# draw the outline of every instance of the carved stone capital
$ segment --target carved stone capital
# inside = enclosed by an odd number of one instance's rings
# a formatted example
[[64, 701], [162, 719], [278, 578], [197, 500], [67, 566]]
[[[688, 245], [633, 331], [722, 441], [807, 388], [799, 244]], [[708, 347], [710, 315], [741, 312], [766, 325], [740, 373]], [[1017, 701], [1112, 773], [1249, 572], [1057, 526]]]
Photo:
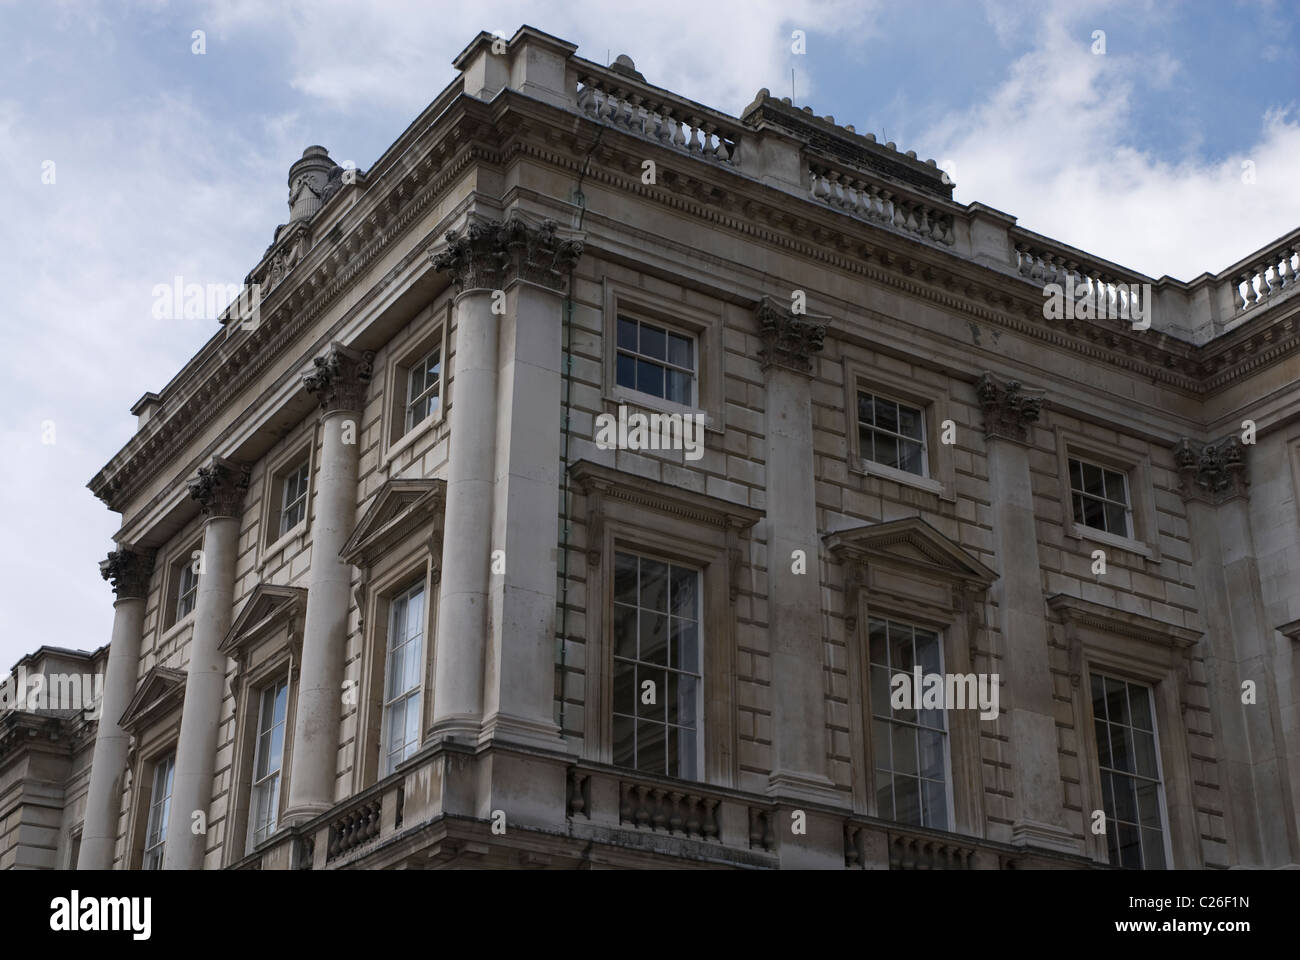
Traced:
[[210, 517], [237, 517], [241, 511], [244, 497], [250, 482], [250, 467], [215, 456], [209, 466], [199, 468], [197, 478], [189, 483], [190, 496], [201, 504], [204, 514]]
[[359, 411], [364, 407], [368, 386], [373, 375], [375, 353], [371, 351], [357, 351], [336, 342], [332, 343], [324, 355], [313, 359], [314, 369], [303, 376], [303, 382], [308, 391], [316, 396], [324, 412]]
[[114, 593], [118, 599], [144, 599], [147, 595], [156, 553], [152, 550], [123, 549], [108, 552], [107, 559], [100, 563], [101, 576], [106, 580], [111, 580]]
[[517, 214], [512, 214], [504, 222], [480, 218], [471, 219], [465, 231], [450, 230], [446, 235], [446, 250], [432, 255], [431, 260], [435, 270], [451, 272], [457, 289], [503, 289], [510, 280], [521, 279], [558, 291], [564, 291], [567, 272], [581, 256], [584, 246], [580, 239], [563, 239], [558, 235], [555, 221], [547, 219], [535, 226]]
[[977, 383], [977, 395], [984, 412], [986, 437], [998, 437], [1021, 443], [1029, 443], [1031, 425], [1038, 420], [1045, 401], [1043, 396], [1032, 396], [1024, 393], [1020, 382], [1014, 380], [1000, 383], [990, 373], [985, 373]]
[[1179, 492], [1185, 500], [1197, 500], [1216, 505], [1232, 498], [1246, 496], [1249, 483], [1245, 458], [1245, 447], [1237, 436], [1233, 434], [1212, 444], [1200, 444], [1185, 437], [1180, 439], [1172, 451], [1180, 478]]
[[764, 371], [774, 365], [780, 365], [800, 373], [810, 373], [812, 366], [812, 354], [822, 351], [826, 329], [825, 323], [792, 313], [790, 308], [770, 298], [764, 298], [755, 310], [763, 346], [760, 351], [761, 365]]

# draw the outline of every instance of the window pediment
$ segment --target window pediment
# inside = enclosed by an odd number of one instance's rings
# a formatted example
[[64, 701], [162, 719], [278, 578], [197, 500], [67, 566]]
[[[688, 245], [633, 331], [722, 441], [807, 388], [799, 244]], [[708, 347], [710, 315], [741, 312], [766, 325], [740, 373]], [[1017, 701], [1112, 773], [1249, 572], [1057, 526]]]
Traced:
[[155, 665], [146, 675], [140, 683], [125, 712], [119, 721], [119, 725], [128, 732], [134, 734], [161, 719], [174, 708], [178, 708], [183, 701], [186, 679], [185, 671]]
[[919, 518], [913, 517], [834, 532], [824, 536], [823, 540], [829, 552], [839, 561], [894, 564], [929, 576], [957, 582], [978, 590], [987, 589], [999, 576], [959, 545]]
[[340, 556], [347, 562], [360, 566], [369, 566], [395, 544], [427, 524], [434, 524], [433, 536], [440, 543], [442, 536], [442, 520], [446, 483], [439, 479], [399, 479], [388, 481], [378, 492], [340, 552]]
[[264, 640], [279, 628], [287, 626], [291, 642], [296, 648], [301, 642], [301, 627], [306, 608], [307, 588], [259, 584], [255, 589], [218, 648], [219, 652], [236, 659], [248, 648]]

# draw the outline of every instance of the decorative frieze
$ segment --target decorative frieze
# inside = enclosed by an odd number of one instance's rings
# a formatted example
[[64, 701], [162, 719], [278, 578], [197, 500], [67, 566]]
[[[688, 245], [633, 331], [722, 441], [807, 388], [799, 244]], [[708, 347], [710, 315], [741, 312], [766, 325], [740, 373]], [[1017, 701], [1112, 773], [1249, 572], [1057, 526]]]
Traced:
[[215, 456], [209, 466], [199, 468], [197, 478], [189, 483], [188, 487], [191, 497], [200, 503], [204, 514], [209, 517], [235, 517], [239, 515], [250, 480], [250, 469], [247, 465], [237, 463]]
[[109, 552], [106, 560], [100, 562], [101, 575], [106, 580], [111, 580], [114, 593], [118, 599], [141, 599], [147, 596], [156, 554], [153, 550], [142, 551], [124, 548]]
[[323, 356], [314, 358], [314, 370], [303, 376], [303, 382], [308, 391], [315, 395], [326, 413], [341, 411], [360, 411], [364, 406], [369, 383], [373, 375], [375, 355], [374, 351], [357, 351], [335, 341]]
[[760, 353], [762, 367], [765, 371], [775, 364], [802, 373], [810, 373], [812, 366], [812, 355], [822, 350], [827, 325], [805, 315], [796, 315], [790, 308], [770, 298], [763, 298], [756, 309], [760, 337], [763, 343]]
[[985, 373], [977, 383], [977, 395], [984, 412], [986, 437], [998, 437], [1022, 443], [1029, 443], [1031, 425], [1039, 419], [1045, 400], [1043, 396], [1032, 396], [1024, 392], [1021, 383], [1015, 380], [999, 383], [991, 373]]
[[567, 271], [577, 262], [583, 251], [583, 242], [578, 239], [564, 239], [558, 235], [556, 222], [547, 218], [539, 225], [530, 224], [520, 215], [512, 214], [504, 222], [472, 217], [465, 231], [448, 230], [446, 250], [432, 255], [431, 260], [436, 271], [450, 271], [458, 289], [503, 289], [510, 280], [521, 279], [558, 291], [564, 290]]
[[1216, 504], [1235, 497], [1247, 495], [1248, 481], [1245, 458], [1245, 447], [1235, 434], [1213, 444], [1200, 444], [1185, 437], [1180, 439], [1174, 448], [1173, 453], [1180, 479], [1179, 492], [1185, 500], [1196, 500]]

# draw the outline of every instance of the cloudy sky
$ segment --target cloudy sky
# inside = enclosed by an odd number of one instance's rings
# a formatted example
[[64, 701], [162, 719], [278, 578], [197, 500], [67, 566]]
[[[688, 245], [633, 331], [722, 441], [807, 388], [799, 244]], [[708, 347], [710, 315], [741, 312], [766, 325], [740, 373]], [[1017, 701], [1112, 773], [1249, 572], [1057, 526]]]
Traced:
[[[5, 463], [0, 468], [0, 517], [5, 528], [5, 571], [0, 580], [0, 668], [43, 643], [93, 649], [110, 638], [112, 594], [96, 570], [120, 522], [84, 486], [135, 430], [129, 407], [147, 390], [159, 390], [216, 328], [212, 320], [155, 320], [151, 290], [178, 275], [198, 283], [239, 283], [286, 218], [287, 168], [308, 144], [325, 144], [335, 159], [367, 168], [453, 76], [450, 61], [479, 30], [512, 32], [524, 22], [579, 44], [581, 56], [602, 62], [626, 52], [650, 81], [736, 115], [766, 86], [795, 101], [936, 160], [953, 173], [959, 202], [980, 201], [1017, 216], [1021, 224], [1149, 274], [1188, 278], [1220, 269], [1300, 225], [1300, 71], [1296, 0], [1180, 3], [975, 0], [661, 0], [657, 3], [379, 2], [237, 0], [208, 3], [0, 1], [0, 208], [5, 236], [0, 276], [7, 293], [0, 318]], [[806, 53], [791, 52], [795, 30], [806, 35]], [[203, 31], [204, 53], [195, 53], [195, 30]]]

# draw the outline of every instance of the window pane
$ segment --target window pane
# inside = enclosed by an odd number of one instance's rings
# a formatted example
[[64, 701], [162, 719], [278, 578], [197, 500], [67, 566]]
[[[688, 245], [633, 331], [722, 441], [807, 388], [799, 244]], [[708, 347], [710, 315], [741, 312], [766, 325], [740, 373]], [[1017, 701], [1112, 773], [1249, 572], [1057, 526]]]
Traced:
[[637, 724], [637, 758], [636, 769], [643, 771], [662, 775], [666, 773], [666, 753], [664, 740], [665, 728], [663, 724], [639, 720]]
[[695, 677], [670, 671], [667, 675], [666, 717], [668, 722], [687, 727], [695, 727], [697, 722], [697, 681]]
[[875, 402], [875, 424], [877, 428], [897, 433], [899, 429], [898, 406], [895, 402], [876, 397]]
[[420, 696], [417, 692], [407, 699], [405, 738], [406, 748], [404, 752], [404, 758], [413, 755], [418, 745], [420, 737], [419, 729], [421, 712], [420, 707]]
[[1084, 497], [1083, 501], [1084, 511], [1084, 524], [1095, 529], [1104, 529], [1105, 520], [1104, 509], [1101, 501]]
[[1069, 468], [1072, 490], [1083, 490], [1082, 468], [1080, 461], [1073, 459], [1069, 459]]
[[1124, 478], [1122, 474], [1110, 471], [1104, 471], [1105, 480], [1106, 494], [1109, 499], [1117, 501], [1121, 503], [1127, 503], [1127, 498], [1125, 492], [1125, 487]]
[[901, 405], [898, 408], [899, 432], [905, 436], [918, 441], [922, 440], [923, 436], [922, 429], [923, 419], [921, 410]]
[[1082, 496], [1075, 493], [1072, 497], [1073, 511], [1073, 518], [1076, 523], [1086, 524], [1084, 506], [1084, 500]]
[[667, 384], [666, 400], [686, 405], [692, 404], [692, 379], [691, 375], [682, 371], [668, 369], [666, 372]]
[[1134, 760], [1135, 772], [1144, 777], [1156, 779], [1158, 775], [1157, 771], [1156, 748], [1153, 734], [1138, 730], [1132, 730], [1129, 734], [1132, 739], [1134, 750]]
[[911, 777], [901, 777], [895, 776], [894, 782], [895, 802], [895, 821], [920, 825], [921, 819], [919, 788], [919, 781]]
[[860, 422], [870, 425], [874, 423], [873, 408], [873, 399], [871, 395], [863, 393], [858, 393], [857, 397], [858, 407], [858, 418]]
[[1127, 521], [1127, 511], [1122, 505], [1107, 503], [1105, 507], [1106, 513], [1106, 531], [1121, 536], [1128, 536]]
[[884, 621], [873, 619], [869, 620], [869, 637], [870, 663], [888, 666], [886, 644], [886, 626]]
[[1111, 774], [1115, 803], [1115, 818], [1125, 823], [1136, 823], [1138, 819], [1137, 799], [1134, 780], [1130, 777], [1123, 776], [1116, 774]]
[[1132, 722], [1134, 726], [1142, 730], [1153, 731], [1153, 726], [1150, 709], [1150, 701], [1149, 690], [1144, 687], [1131, 687], [1129, 693], [1129, 701], [1132, 712]]
[[920, 772], [923, 777], [934, 779], [942, 779], [945, 775], [944, 734], [933, 730], [919, 730], [918, 734], [920, 754]]
[[685, 779], [696, 779], [698, 775], [698, 736], [695, 730], [682, 727], [670, 728], [670, 742], [675, 744], [670, 756], [669, 775]]
[[613, 712], [634, 716], [636, 712], [635, 704], [636, 700], [635, 666], [631, 663], [616, 659], [613, 666]]
[[640, 585], [639, 604], [643, 609], [664, 612], [668, 611], [668, 565], [663, 562], [642, 558], [640, 569]]
[[898, 442], [896, 438], [882, 434], [877, 433], [874, 438], [874, 458], [875, 462], [892, 467], [897, 467], [899, 459], [898, 450]]
[[666, 331], [662, 328], [643, 323], [640, 327], [640, 344], [639, 351], [642, 355], [661, 360], [667, 359]]
[[890, 674], [887, 667], [873, 665], [870, 669], [871, 695], [871, 707], [873, 715], [887, 717], [891, 715], [890, 686]]
[[1139, 824], [1145, 828], [1159, 830], [1162, 826], [1159, 803], [1159, 786], [1155, 783], [1144, 783], [1137, 787], [1137, 793]]
[[924, 473], [922, 463], [922, 446], [918, 443], [903, 440], [898, 442], [899, 458], [899, 468], [920, 477]]
[[890, 745], [890, 739], [891, 725], [885, 720], [873, 719], [871, 724], [872, 732], [872, 741], [874, 766], [878, 768], [889, 769], [892, 765]]
[[[663, 721], [666, 712], [665, 707], [666, 694], [665, 683], [665, 671], [638, 664], [637, 671], [636, 707], [638, 717]], [[648, 682], [653, 686], [647, 687]]]
[[1119, 848], [1120, 862], [1123, 867], [1133, 869], [1140, 869], [1142, 865], [1140, 842], [1138, 828], [1124, 823], [1119, 823], [1116, 830]]
[[918, 773], [917, 764], [917, 733], [915, 728], [901, 724], [894, 724], [892, 731], [892, 767], [896, 773], [910, 774], [914, 776]]
[[1129, 773], [1134, 772], [1134, 750], [1132, 738], [1132, 728], [1125, 726], [1110, 724], [1111, 742], [1112, 766], [1115, 770]]
[[937, 674], [941, 672], [941, 661], [939, 640], [937, 635], [931, 632], [918, 629], [915, 632], [915, 647], [917, 663], [922, 667], [924, 674]]
[[693, 341], [687, 338], [671, 332], [668, 337], [668, 360], [672, 364], [694, 370], [694, 360]]
[[909, 626], [890, 622], [888, 626], [890, 653], [890, 667], [893, 672], [911, 672], [914, 665], [912, 630]]
[[1107, 720], [1105, 709], [1105, 691], [1103, 678], [1097, 674], [1092, 674], [1090, 678], [1094, 718], [1099, 721]]
[[637, 379], [636, 390], [658, 397], [664, 397], [664, 367], [645, 360], [637, 360]]
[[1111, 758], [1108, 729], [1109, 725], [1101, 720], [1095, 720], [1095, 734], [1097, 745], [1099, 766], [1108, 767], [1113, 766]]
[[636, 363], [635, 358], [627, 354], [619, 353], [617, 357], [616, 368], [616, 381], [619, 386], [631, 389], [636, 389]]
[[948, 826], [946, 804], [946, 788], [944, 782], [931, 780], [921, 780], [924, 809], [923, 825], [937, 829], [946, 830]]
[[1104, 496], [1104, 489], [1103, 474], [1102, 469], [1092, 464], [1082, 463], [1083, 487], [1084, 492], [1098, 496]]
[[618, 348], [634, 352], [637, 350], [637, 324], [633, 321], [619, 316], [617, 323], [617, 344]]
[[637, 556], [621, 553], [615, 553], [615, 579], [614, 600], [620, 603], [635, 604], [637, 600]]
[[1166, 869], [1167, 865], [1164, 854], [1163, 837], [1162, 832], [1158, 830], [1142, 829], [1141, 833], [1145, 869]]
[[635, 768], [635, 720], [628, 717], [616, 714], [613, 719], [613, 743], [612, 758], [615, 765], [631, 768]]
[[892, 776], [886, 771], [876, 770], [877, 794], [877, 816], [884, 819], [894, 819], [894, 813], [892, 793]]
[[665, 615], [642, 609], [640, 613], [640, 630], [638, 659], [643, 662], [664, 666], [667, 666], [668, 646], [667, 626], [669, 618]]
[[697, 626], [694, 622], [673, 618], [671, 624], [672, 640], [669, 666], [694, 673], [700, 672]]
[[1123, 682], [1108, 677], [1104, 677], [1107, 700], [1107, 713], [1109, 721], [1116, 724], [1130, 724], [1126, 686]]
[[680, 567], [671, 567], [671, 612], [674, 616], [694, 619], [698, 619], [697, 604], [698, 575], [696, 571]]
[[637, 611], [635, 607], [615, 603], [613, 613], [614, 651], [616, 656], [635, 660], [636, 654], [637, 630]]

